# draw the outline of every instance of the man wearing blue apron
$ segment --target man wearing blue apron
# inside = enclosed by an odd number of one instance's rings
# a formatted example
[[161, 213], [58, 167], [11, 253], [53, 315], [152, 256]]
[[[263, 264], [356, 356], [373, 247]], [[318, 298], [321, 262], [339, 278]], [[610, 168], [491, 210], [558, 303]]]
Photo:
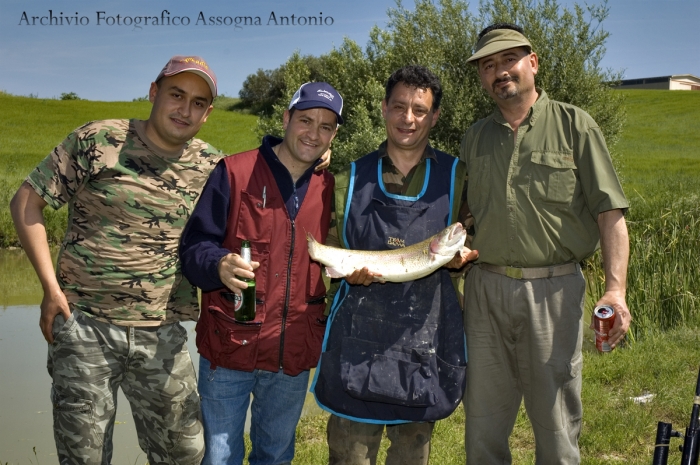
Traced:
[[[328, 426], [329, 460], [331, 465], [374, 465], [385, 425], [392, 444], [387, 455], [387, 464], [427, 465], [434, 421], [449, 415], [460, 402], [465, 383], [466, 352], [459, 300], [448, 271], [443, 268], [421, 279], [402, 283], [378, 283], [381, 277], [364, 267], [341, 281], [332, 304], [321, 359], [312, 388], [320, 406], [331, 413]], [[412, 245], [438, 233], [453, 222], [467, 220], [468, 209], [463, 201], [464, 165], [452, 156], [431, 148], [428, 144], [430, 130], [438, 120], [441, 89], [439, 79], [424, 67], [412, 65], [398, 70], [389, 79], [381, 109], [386, 122], [387, 139], [378, 150], [359, 159], [336, 178], [335, 205], [337, 229], [332, 228], [327, 243], [351, 249], [385, 250]], [[466, 250], [448, 265], [458, 265], [476, 256]]]

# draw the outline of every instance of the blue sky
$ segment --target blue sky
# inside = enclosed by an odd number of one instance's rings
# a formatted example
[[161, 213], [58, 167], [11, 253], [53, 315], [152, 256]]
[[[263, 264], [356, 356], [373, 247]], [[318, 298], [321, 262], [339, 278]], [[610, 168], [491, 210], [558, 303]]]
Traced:
[[[146, 95], [149, 85], [170, 56], [177, 54], [194, 54], [203, 56], [217, 73], [220, 93], [236, 97], [246, 76], [259, 68], [271, 69], [280, 65], [297, 49], [303, 54], [320, 55], [341, 44], [345, 36], [364, 46], [372, 25], [386, 26], [386, 9], [395, 6], [394, 0], [262, 0], [252, 1], [178, 0], [0, 0], [0, 89], [16, 95], [34, 94], [42, 98], [58, 97], [63, 92], [76, 92], [83, 98], [94, 100], [127, 100]], [[611, 33], [603, 66], [624, 72], [625, 78], [635, 78], [679, 74], [700, 75], [700, 40], [695, 32], [700, 15], [700, 0], [609, 0], [610, 15], [602, 26]], [[261, 26], [206, 26], [196, 23], [201, 11], [205, 17], [260, 16]], [[159, 22], [164, 9], [171, 25], [133, 27], [115, 24], [117, 17], [158, 16]], [[323, 20], [323, 26], [274, 26], [270, 18], [273, 13], [278, 20], [280, 16], [313, 16]], [[40, 25], [41, 17], [47, 17], [50, 9], [57, 18], [63, 16], [63, 25]], [[179, 17], [189, 17], [190, 25], [175, 25]], [[559, 4], [571, 6], [574, 0], [559, 0]], [[413, 0], [404, 0], [406, 7], [413, 7]], [[75, 26], [76, 12], [78, 21], [88, 24]], [[478, 1], [469, 3], [475, 9]]]

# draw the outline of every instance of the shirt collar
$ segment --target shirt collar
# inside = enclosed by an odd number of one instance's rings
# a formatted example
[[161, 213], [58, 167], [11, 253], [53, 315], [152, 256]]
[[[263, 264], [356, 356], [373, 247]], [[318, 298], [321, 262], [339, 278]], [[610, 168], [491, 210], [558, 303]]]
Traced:
[[[549, 103], [549, 99], [546, 93], [543, 89], [536, 87], [538, 97], [533, 106], [529, 109], [528, 114], [524, 121], [528, 121], [530, 126], [534, 126], [537, 120], [542, 113], [544, 109]], [[498, 124], [506, 125], [507, 123], [500, 110], [497, 106], [494, 113], [494, 119]]]
[[530, 111], [530, 125], [534, 126], [537, 120], [544, 110], [549, 103], [549, 99], [545, 91], [540, 88], [535, 88], [538, 93], [538, 98], [533, 106]]
[[[429, 158], [437, 163], [437, 157], [433, 148], [428, 144], [425, 149], [421, 157], [420, 163]], [[387, 147], [387, 140], [381, 143], [378, 149], [378, 157], [381, 158], [386, 157], [391, 160], [388, 156]]]
[[[282, 139], [271, 135], [267, 135], [263, 137], [260, 149], [269, 166], [274, 173], [284, 172], [291, 178], [287, 169], [279, 159], [273, 149], [273, 147], [283, 142]], [[321, 162], [320, 158], [299, 177], [299, 178], [295, 184], [297, 187], [309, 180], [314, 173], [315, 167]]]

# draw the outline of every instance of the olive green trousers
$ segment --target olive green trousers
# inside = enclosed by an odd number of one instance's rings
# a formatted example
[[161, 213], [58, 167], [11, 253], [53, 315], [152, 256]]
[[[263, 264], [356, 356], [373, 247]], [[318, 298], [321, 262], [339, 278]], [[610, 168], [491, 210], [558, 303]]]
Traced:
[[484, 270], [476, 266], [470, 270], [465, 283], [465, 327], [468, 355], [467, 386], [463, 400], [466, 416], [465, 445], [468, 465], [510, 464], [512, 460], [508, 439], [513, 429], [522, 400], [534, 431], [536, 464], [580, 464], [578, 444], [582, 418], [581, 390], [582, 344], [582, 318], [585, 281], [578, 266], [576, 273], [559, 277], [526, 280], [516, 279]]
[[430, 452], [430, 443], [434, 422], [417, 422], [389, 425], [357, 422], [331, 414], [328, 422], [327, 435], [329, 450], [329, 465], [375, 465], [384, 429], [386, 425], [387, 436], [391, 443], [387, 452], [386, 465], [427, 465]]

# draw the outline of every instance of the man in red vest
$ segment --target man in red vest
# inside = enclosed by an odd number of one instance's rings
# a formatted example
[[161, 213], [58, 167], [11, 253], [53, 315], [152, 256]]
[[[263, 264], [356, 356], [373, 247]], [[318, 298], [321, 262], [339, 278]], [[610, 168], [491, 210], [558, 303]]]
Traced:
[[[180, 255], [185, 276], [202, 289], [201, 315], [197, 327], [197, 345], [200, 353], [199, 390], [201, 396], [206, 448], [203, 464], [242, 463], [245, 452], [243, 438], [245, 418], [252, 394], [251, 452], [248, 459], [251, 465], [262, 463], [290, 463], [294, 455], [295, 429], [304, 403], [310, 369], [317, 365], [325, 328], [325, 288], [321, 275], [321, 265], [311, 260], [307, 252], [306, 233], [323, 243], [329, 229], [333, 176], [327, 171], [313, 171], [330, 145], [342, 120], [342, 98], [331, 85], [320, 82], [303, 84], [297, 91], [284, 115], [284, 139], [265, 135], [260, 148], [225, 158], [214, 169], [181, 239]], [[248, 284], [239, 278], [256, 278], [256, 315], [253, 321], [243, 322], [234, 320], [237, 297]], [[248, 263], [240, 256], [242, 240], [250, 240], [252, 263]]]

